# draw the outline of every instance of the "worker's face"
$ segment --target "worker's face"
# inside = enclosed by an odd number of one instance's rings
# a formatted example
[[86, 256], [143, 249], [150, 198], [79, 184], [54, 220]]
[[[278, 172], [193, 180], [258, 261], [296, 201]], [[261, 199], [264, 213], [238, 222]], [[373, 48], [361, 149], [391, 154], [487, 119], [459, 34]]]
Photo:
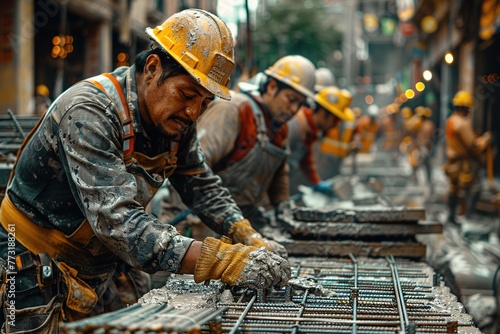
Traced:
[[267, 91], [264, 97], [264, 101], [269, 109], [273, 120], [281, 124], [283, 124], [293, 117], [306, 102], [306, 97], [302, 94], [293, 89], [289, 88], [278, 90], [277, 82], [275, 80], [271, 79], [267, 87]]
[[162, 69], [160, 59], [155, 55], [150, 55], [146, 63], [143, 79], [144, 88], [143, 91], [143, 103], [146, 110], [143, 114], [147, 122], [162, 132], [170, 136], [175, 135], [184, 130], [198, 119], [205, 110], [210, 102], [214, 99], [214, 95], [196, 82], [194, 78], [187, 74], [167, 78], [158, 85], [158, 80], [162, 73]]
[[463, 114], [466, 118], [467, 117], [471, 114], [471, 108], [467, 107], [461, 107], [460, 109], [459, 107], [459, 112]]
[[320, 108], [318, 112], [319, 116], [319, 117], [316, 126], [320, 131], [325, 132], [336, 126], [340, 123], [340, 118], [339, 118], [327, 110], [321, 107]]

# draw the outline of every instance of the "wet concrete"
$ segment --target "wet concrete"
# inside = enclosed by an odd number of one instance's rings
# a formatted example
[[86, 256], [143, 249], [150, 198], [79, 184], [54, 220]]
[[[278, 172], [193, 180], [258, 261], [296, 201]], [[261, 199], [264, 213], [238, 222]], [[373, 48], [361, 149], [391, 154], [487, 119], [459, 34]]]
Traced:
[[[221, 292], [223, 288], [221, 282], [213, 282], [208, 285], [195, 283], [191, 275], [172, 275], [163, 287], [154, 289], [141, 297], [138, 302], [143, 305], [148, 304], [167, 304], [177, 309], [185, 309], [189, 310], [196, 309], [205, 309], [215, 307], [221, 298]], [[223, 296], [223, 300], [230, 298], [227, 293]]]

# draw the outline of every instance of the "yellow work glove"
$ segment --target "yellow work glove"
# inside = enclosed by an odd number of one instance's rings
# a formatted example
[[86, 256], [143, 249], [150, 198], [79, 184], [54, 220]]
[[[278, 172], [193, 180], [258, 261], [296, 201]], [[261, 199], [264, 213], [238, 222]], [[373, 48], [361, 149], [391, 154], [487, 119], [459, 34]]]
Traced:
[[208, 236], [203, 242], [199, 256], [196, 263], [194, 274], [194, 279], [197, 283], [211, 279], [220, 279], [222, 283], [240, 286], [247, 286], [251, 288], [265, 288], [273, 286], [283, 287], [289, 280], [291, 273], [290, 265], [288, 261], [262, 247], [258, 248], [250, 246], [246, 246], [240, 243], [234, 245]]
[[264, 247], [269, 250], [281, 256], [286, 259], [288, 256], [287, 252], [284, 246], [274, 241], [265, 238], [258, 232], [252, 227], [248, 219], [244, 219], [237, 222], [230, 228], [228, 236], [233, 242], [237, 243], [241, 243], [245, 245], [257, 247]]

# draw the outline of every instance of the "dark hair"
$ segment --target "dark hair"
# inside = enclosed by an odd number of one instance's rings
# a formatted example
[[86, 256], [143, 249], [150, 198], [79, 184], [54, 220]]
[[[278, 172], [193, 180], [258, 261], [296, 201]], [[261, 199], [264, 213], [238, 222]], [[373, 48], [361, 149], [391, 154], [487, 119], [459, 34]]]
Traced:
[[174, 59], [164, 51], [160, 48], [154, 48], [154, 49], [142, 51], [136, 57], [134, 63], [138, 72], [143, 72], [145, 66], [146, 60], [149, 55], [155, 54], [159, 56], [161, 61], [162, 69], [162, 74], [157, 83], [159, 86], [166, 78], [181, 75], [188, 74], [188, 72]]
[[262, 94], [266, 93], [268, 84], [269, 84], [270, 80], [271, 79], [275, 80], [277, 84], [278, 89], [276, 93], [276, 96], [281, 90], [286, 89], [295, 89], [288, 85], [284, 83], [279, 80], [269, 76], [267, 76], [266, 80], [261, 84], [259, 86], [259, 92]]

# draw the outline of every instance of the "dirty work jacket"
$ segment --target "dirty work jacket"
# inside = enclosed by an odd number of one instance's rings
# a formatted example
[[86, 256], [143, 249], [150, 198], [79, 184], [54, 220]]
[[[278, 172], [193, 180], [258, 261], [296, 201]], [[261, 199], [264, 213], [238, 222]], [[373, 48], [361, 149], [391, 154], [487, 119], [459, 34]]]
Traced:
[[[137, 187], [136, 175], [141, 173], [141, 168], [136, 166], [134, 175], [125, 165], [123, 155], [124, 131], [117, 109], [117, 103], [91, 83], [83, 81], [70, 88], [57, 99], [46, 114], [40, 126], [19, 157], [13, 180], [7, 191], [13, 204], [40, 226], [61, 231], [69, 236], [86, 219], [101, 242], [123, 260], [134, 267], [151, 273], [160, 270], [175, 272], [193, 240], [180, 235], [175, 228], [164, 223], [145, 213], [144, 208], [148, 199], [142, 197], [143, 191]], [[195, 123], [177, 139], [177, 167], [169, 178], [185, 202], [209, 224], [220, 231], [229, 229], [231, 223], [242, 219], [242, 215], [226, 189], [220, 187], [220, 178], [213, 174], [206, 164], [197, 140]], [[113, 73], [123, 90], [132, 117], [135, 136], [135, 151], [151, 158], [169, 152], [173, 146], [171, 138], [145, 125], [139, 110], [134, 66], [119, 68]], [[151, 175], [151, 183], [157, 187], [161, 186], [162, 176]]]
[[291, 153], [289, 159], [290, 171], [291, 173], [300, 168], [305, 176], [307, 177], [308, 181], [315, 185], [320, 182], [320, 177], [317, 171], [313, 156], [313, 147], [319, 138], [319, 130], [315, 127], [312, 119], [314, 111], [310, 108], [302, 107], [299, 111], [288, 123], [288, 135]]
[[287, 157], [289, 153], [286, 143], [286, 125], [273, 123], [260, 100], [259, 96], [233, 92], [231, 101], [218, 100], [211, 103], [205, 113], [198, 122], [198, 131], [200, 135], [200, 142], [206, 157], [206, 161], [222, 179], [224, 184], [230, 191], [233, 197], [239, 206], [257, 206], [268, 195], [271, 204], [276, 205], [281, 202], [289, 199], [289, 187]]

